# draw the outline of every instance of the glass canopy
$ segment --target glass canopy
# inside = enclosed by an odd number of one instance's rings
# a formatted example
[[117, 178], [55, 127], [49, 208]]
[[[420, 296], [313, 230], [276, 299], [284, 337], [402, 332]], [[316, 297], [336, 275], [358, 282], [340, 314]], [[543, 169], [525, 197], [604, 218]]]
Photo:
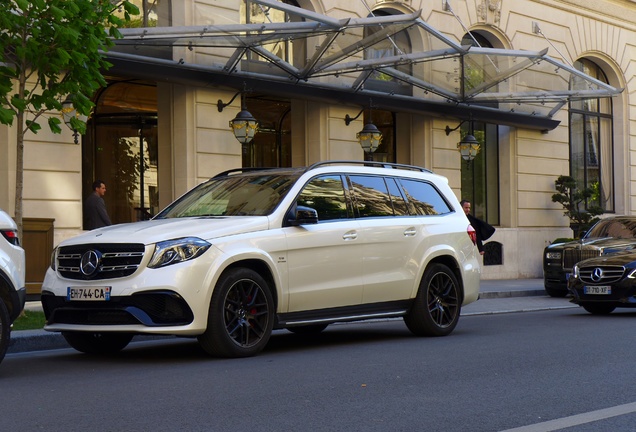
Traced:
[[[207, 73], [207, 84], [229, 85], [253, 81], [280, 84], [277, 91], [329, 96], [335, 99], [365, 106], [389, 109], [396, 108], [446, 117], [480, 120], [502, 124], [521, 125], [539, 129], [551, 129], [559, 124], [551, 117], [569, 101], [577, 99], [611, 97], [622, 91], [589, 76], [548, 56], [547, 49], [537, 52], [462, 46], [446, 37], [419, 18], [420, 13], [362, 18], [337, 19], [272, 0], [250, 0], [265, 10], [276, 9], [287, 13], [287, 22], [122, 29], [123, 39], [115, 41], [117, 47], [106, 55], [116, 66], [126, 64], [129, 72], [131, 64], [155, 63], [173, 71], [175, 78], [179, 69], [184, 74], [195, 71]], [[162, 47], [169, 50], [168, 59], [158, 60]], [[180, 51], [191, 61], [174, 60]]]

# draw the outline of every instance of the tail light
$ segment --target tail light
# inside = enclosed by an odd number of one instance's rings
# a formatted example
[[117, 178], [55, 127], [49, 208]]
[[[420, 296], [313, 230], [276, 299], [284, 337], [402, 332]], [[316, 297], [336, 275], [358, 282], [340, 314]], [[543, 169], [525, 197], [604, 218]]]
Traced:
[[17, 231], [15, 230], [0, 230], [0, 232], [5, 239], [10, 243], [16, 246], [19, 246], [20, 244]]
[[476, 245], [477, 239], [476, 232], [472, 225], [468, 225], [467, 228], [467, 233], [474, 245]]

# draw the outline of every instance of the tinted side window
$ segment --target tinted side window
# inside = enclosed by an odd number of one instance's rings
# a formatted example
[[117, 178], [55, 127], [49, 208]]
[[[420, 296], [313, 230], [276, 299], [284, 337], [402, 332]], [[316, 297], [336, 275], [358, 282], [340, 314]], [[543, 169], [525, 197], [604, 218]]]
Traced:
[[404, 189], [410, 206], [414, 209], [415, 213], [419, 215], [434, 215], [445, 214], [451, 212], [450, 208], [439, 192], [429, 183], [421, 181], [405, 179], [398, 179]]
[[344, 189], [341, 177], [338, 175], [329, 175], [317, 177], [308, 182], [300, 194], [297, 200], [297, 204], [315, 209], [318, 213], [319, 221], [323, 221], [339, 219], [348, 219], [348, 215]]
[[386, 185], [382, 177], [369, 176], [351, 175], [350, 178], [352, 185], [355, 202], [359, 217], [394, 216], [391, 199]]

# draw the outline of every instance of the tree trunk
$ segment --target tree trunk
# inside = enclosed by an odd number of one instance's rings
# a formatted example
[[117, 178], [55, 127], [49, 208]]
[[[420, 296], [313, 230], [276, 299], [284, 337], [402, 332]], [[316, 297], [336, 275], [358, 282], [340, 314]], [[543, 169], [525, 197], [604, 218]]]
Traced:
[[16, 116], [17, 124], [17, 141], [16, 164], [16, 177], [15, 200], [15, 219], [18, 229], [18, 237], [23, 245], [23, 207], [22, 203], [23, 199], [23, 177], [24, 155], [24, 134], [25, 130], [24, 121], [24, 114], [21, 110]]

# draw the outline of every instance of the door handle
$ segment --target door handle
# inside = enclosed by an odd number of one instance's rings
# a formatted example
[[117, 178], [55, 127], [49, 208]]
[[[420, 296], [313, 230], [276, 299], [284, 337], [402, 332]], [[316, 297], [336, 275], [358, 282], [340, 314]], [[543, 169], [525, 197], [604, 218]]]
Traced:
[[409, 227], [411, 228], [407, 228], [404, 232], [404, 236], [408, 237], [410, 236], [414, 236], [417, 234], [417, 230], [413, 227]]
[[343, 239], [346, 240], [353, 240], [357, 239], [357, 232], [355, 231], [350, 231], [343, 234]]

